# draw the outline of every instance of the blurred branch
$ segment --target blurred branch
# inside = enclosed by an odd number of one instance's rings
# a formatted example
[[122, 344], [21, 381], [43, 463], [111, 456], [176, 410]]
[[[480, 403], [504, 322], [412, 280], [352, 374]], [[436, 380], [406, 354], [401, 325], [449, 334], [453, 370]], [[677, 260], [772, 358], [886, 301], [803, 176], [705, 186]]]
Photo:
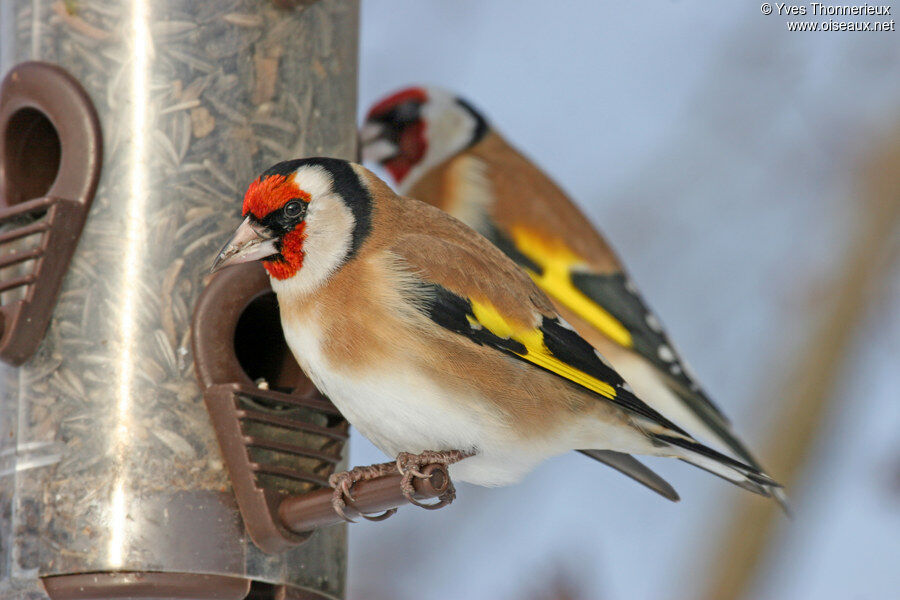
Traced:
[[[887, 258], [893, 233], [900, 219], [900, 129], [888, 144], [880, 150], [863, 174], [862, 195], [858, 201], [858, 229], [842, 264], [836, 270], [832, 290], [828, 297], [832, 304], [824, 310], [813, 331], [806, 348], [786, 378], [781, 415], [773, 420], [775, 426], [762, 454], [766, 459], [767, 470], [791, 492], [798, 480], [824, 418], [843, 365], [851, 351], [855, 334], [864, 321], [868, 301], [887, 272], [889, 264]], [[711, 600], [735, 600], [745, 596], [775, 535], [780, 517], [777, 503], [746, 494], [742, 497], [719, 542], [715, 545], [708, 586], [701, 597]]]
[[556, 574], [554, 578], [549, 581], [545, 587], [531, 594], [523, 595], [532, 600], [581, 600], [585, 597], [575, 579], [571, 574], [567, 574], [564, 569], [560, 569]]

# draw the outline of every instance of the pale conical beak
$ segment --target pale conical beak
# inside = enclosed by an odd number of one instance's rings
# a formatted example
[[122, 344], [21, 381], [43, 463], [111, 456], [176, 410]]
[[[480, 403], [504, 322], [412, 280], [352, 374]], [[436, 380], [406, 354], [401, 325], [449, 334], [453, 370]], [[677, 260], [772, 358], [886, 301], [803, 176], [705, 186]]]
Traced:
[[210, 270], [213, 273], [228, 266], [254, 261], [261, 260], [279, 253], [276, 244], [277, 238], [265, 228], [253, 223], [248, 216], [237, 229], [233, 235], [220, 250]]
[[361, 129], [359, 133], [361, 153], [361, 160], [365, 162], [380, 163], [396, 156], [399, 152], [399, 148], [387, 139], [387, 130], [383, 125], [375, 123], [366, 123]]

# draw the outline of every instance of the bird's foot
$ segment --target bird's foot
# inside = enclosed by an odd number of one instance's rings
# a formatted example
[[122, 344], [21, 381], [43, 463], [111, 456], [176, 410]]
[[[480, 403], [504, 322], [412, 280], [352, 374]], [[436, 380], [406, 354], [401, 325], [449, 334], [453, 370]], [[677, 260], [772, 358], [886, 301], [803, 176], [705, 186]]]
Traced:
[[[374, 479], [394, 473], [396, 466], [395, 462], [388, 462], [368, 466], [356, 467], [350, 470], [332, 474], [329, 478], [329, 484], [333, 489], [332, 506], [336, 513], [349, 522], [356, 522], [345, 514], [348, 499], [351, 503], [355, 500], [352, 495], [352, 486], [359, 481]], [[372, 521], [378, 521], [386, 519], [395, 513], [397, 509], [389, 509], [380, 514], [372, 516], [359, 513], [365, 518]]]
[[438, 509], [449, 504], [454, 500], [456, 495], [454, 484], [450, 481], [446, 491], [438, 497], [438, 503], [425, 504], [413, 498], [414, 490], [412, 481], [414, 477], [426, 479], [430, 476], [421, 472], [421, 468], [431, 464], [440, 464], [448, 466], [473, 455], [472, 453], [455, 450], [448, 451], [426, 451], [419, 454], [414, 454], [403, 452], [397, 455], [396, 468], [402, 476], [401, 487], [404, 497], [412, 504], [430, 510]]

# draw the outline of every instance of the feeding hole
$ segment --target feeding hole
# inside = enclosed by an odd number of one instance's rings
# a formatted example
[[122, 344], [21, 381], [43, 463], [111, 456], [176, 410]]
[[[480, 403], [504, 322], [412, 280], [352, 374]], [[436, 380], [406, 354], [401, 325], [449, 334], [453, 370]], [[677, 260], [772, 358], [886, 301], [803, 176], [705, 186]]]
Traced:
[[34, 108], [23, 108], [14, 113], [7, 123], [4, 142], [3, 171], [5, 175], [4, 192], [7, 205], [13, 205], [32, 199], [46, 196], [56, 180], [59, 171], [61, 159], [61, 142], [56, 128], [44, 112]]
[[275, 292], [268, 292], [252, 300], [244, 310], [238, 320], [235, 332], [234, 345], [236, 357], [245, 374], [254, 382], [264, 379], [272, 390], [289, 392], [308, 381], [294, 359], [283, 335]]

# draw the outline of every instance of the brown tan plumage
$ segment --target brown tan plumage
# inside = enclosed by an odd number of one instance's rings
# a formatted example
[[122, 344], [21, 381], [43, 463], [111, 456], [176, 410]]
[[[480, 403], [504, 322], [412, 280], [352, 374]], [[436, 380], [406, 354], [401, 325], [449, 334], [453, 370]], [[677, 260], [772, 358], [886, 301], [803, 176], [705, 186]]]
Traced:
[[[613, 368], [559, 316], [549, 299], [513, 261], [479, 234], [439, 209], [399, 196], [363, 167], [334, 159], [314, 158], [279, 163], [264, 173], [245, 198], [245, 220], [220, 255], [215, 268], [247, 260], [262, 260], [272, 277], [286, 338], [301, 367], [356, 428], [391, 457], [430, 452], [452, 457], [453, 479], [485, 485], [514, 483], [542, 460], [567, 451], [585, 449], [590, 456], [615, 451], [627, 467], [632, 453], [674, 457], [695, 464], [755, 492], [768, 495], [776, 484], [758, 470], [701, 445], [679, 426], [636, 397]], [[635, 467], [634, 472], [669, 497], [677, 497], [668, 485]]]

